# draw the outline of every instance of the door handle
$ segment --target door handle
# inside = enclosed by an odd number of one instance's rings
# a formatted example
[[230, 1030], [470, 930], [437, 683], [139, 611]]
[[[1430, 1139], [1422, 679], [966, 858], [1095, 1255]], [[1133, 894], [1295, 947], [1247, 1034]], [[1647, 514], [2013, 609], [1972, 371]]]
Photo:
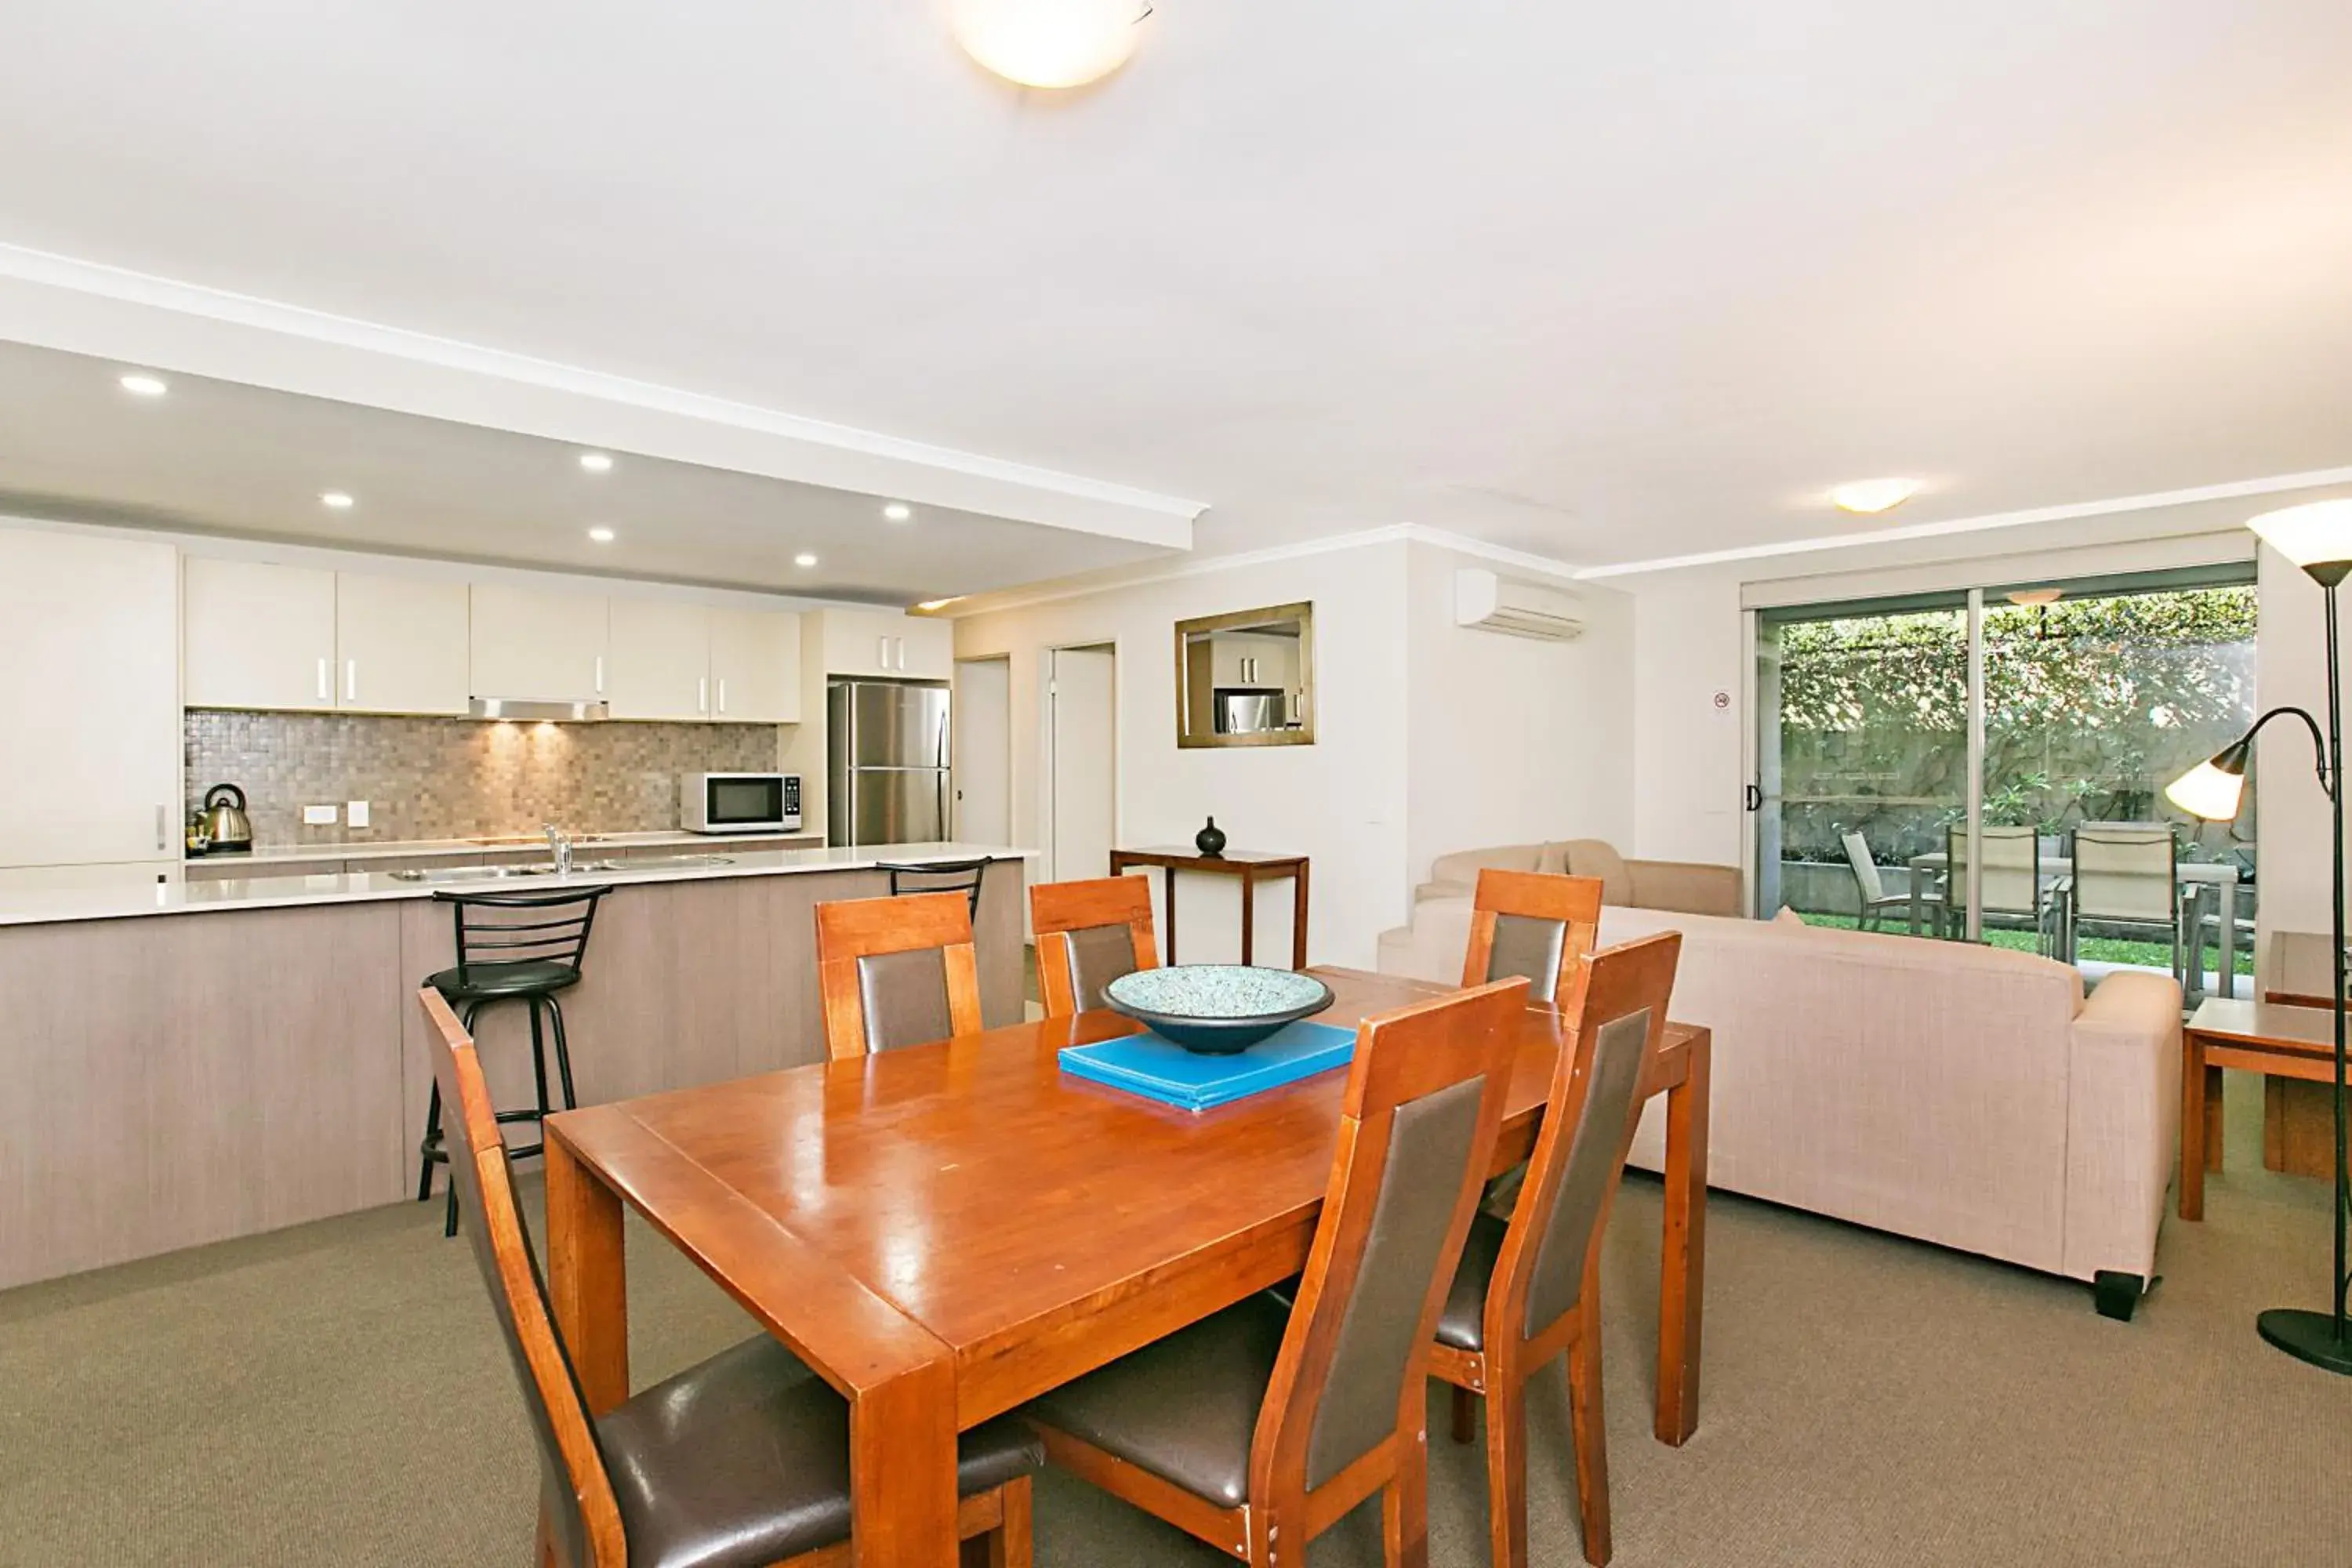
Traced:
[[1760, 785], [1750, 783], [1743, 786], [1743, 808], [1750, 813], [1759, 811], [1763, 803], [1763, 796]]

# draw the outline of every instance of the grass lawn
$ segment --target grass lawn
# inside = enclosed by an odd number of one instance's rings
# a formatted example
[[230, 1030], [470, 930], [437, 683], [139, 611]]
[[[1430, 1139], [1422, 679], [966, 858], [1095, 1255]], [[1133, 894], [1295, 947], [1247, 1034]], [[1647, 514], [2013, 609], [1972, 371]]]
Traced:
[[[2077, 958], [2104, 963], [2137, 965], [2169, 972], [2172, 963], [2169, 946], [2129, 940], [2081, 936], [2076, 942]], [[1986, 944], [2030, 952], [2038, 951], [2036, 936], [2032, 931], [1997, 929], [1984, 932]], [[1855, 917], [1826, 913], [1799, 911], [1809, 925], [1853, 930], [1860, 924]], [[2237, 956], [2237, 974], [2250, 976], [2254, 973], [2252, 953], [2242, 950]]]

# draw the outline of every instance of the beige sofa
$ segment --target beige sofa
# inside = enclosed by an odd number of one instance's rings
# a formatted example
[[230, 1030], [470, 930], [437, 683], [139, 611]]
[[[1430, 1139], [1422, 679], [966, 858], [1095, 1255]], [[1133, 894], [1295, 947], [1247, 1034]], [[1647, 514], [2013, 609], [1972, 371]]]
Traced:
[[1433, 863], [1430, 879], [1417, 889], [1416, 901], [1470, 896], [1482, 868], [1597, 877], [1603, 881], [1603, 904], [1736, 917], [1742, 912], [1742, 877], [1738, 868], [1692, 863], [1624, 859], [1604, 840], [1583, 839], [1468, 850], [1440, 857]]
[[[1677, 928], [1685, 936], [1672, 1008], [1674, 1017], [1711, 1027], [1710, 1185], [2096, 1284], [2100, 1310], [2125, 1318], [2153, 1271], [2157, 1237], [2177, 1154], [2181, 988], [2168, 975], [2126, 970], [2101, 982], [2087, 1002], [2076, 970], [2028, 953], [1895, 936], [1610, 907], [1600, 926], [1604, 945]], [[1381, 937], [1379, 963], [1383, 972], [1458, 983], [1470, 912], [1466, 897], [1423, 901], [1412, 926]], [[1654, 1171], [1663, 1164], [1663, 1103], [1652, 1102], [1633, 1148], [1633, 1163]]]

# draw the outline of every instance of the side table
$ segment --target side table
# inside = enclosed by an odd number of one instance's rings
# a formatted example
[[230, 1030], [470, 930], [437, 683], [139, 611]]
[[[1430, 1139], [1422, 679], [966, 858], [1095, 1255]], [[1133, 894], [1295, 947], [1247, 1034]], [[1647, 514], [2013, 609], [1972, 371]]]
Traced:
[[1176, 878], [1180, 871], [1238, 877], [1241, 887], [1241, 963], [1254, 963], [1255, 888], [1257, 881], [1287, 879], [1293, 882], [1292, 968], [1307, 968], [1309, 887], [1308, 857], [1229, 849], [1220, 856], [1209, 857], [1191, 847], [1160, 847], [1137, 849], [1113, 849], [1109, 861], [1110, 874], [1120, 875], [1131, 868], [1159, 868], [1164, 871], [1166, 963], [1177, 963]]
[[2221, 1069], [2227, 1067], [2288, 1079], [2334, 1082], [2334, 1018], [2331, 1010], [2277, 1003], [2213, 998], [2201, 1003], [2182, 1031], [2184, 1062], [2179, 1215], [2185, 1221], [2202, 1220], [2205, 1173], [2221, 1163]]

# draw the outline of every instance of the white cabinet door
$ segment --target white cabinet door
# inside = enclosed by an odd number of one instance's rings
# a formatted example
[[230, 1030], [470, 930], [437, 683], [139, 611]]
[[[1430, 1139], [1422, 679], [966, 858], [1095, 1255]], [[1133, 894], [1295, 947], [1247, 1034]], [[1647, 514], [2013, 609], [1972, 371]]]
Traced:
[[339, 708], [348, 710], [423, 715], [464, 715], [468, 710], [468, 590], [464, 583], [347, 574], [335, 574], [337, 663], [333, 680]]
[[623, 597], [610, 601], [610, 654], [607, 694], [613, 718], [624, 720], [695, 721], [711, 716], [715, 701], [711, 691], [712, 618], [716, 613], [700, 605]]
[[823, 611], [823, 640], [828, 674], [875, 675], [917, 679], [949, 679], [953, 673], [952, 622], [887, 612]]
[[800, 721], [800, 626], [798, 615], [717, 608], [709, 610], [712, 719], [733, 722], [787, 723]]
[[258, 710], [321, 710], [335, 707], [336, 586], [332, 572], [254, 562], [191, 557], [184, 564], [185, 700], [189, 706]]
[[22, 742], [10, 766], [0, 768], [0, 867], [178, 861], [181, 850], [180, 561], [173, 546], [159, 543], [0, 528], [0, 626], [6, 627], [6, 657], [0, 659], [0, 729]]
[[546, 700], [592, 700], [604, 696], [609, 603], [604, 597], [519, 588], [502, 584], [476, 583], [471, 586], [470, 696]]

